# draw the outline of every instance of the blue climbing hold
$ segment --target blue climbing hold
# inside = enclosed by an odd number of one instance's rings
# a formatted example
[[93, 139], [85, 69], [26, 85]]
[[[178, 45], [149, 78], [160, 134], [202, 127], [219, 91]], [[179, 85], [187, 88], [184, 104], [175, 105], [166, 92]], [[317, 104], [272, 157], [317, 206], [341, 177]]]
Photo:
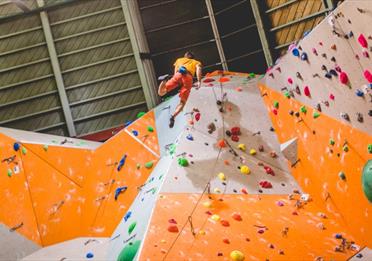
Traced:
[[364, 92], [362, 90], [358, 89], [355, 91], [355, 94], [359, 97], [363, 97], [364, 96]]
[[300, 54], [298, 49], [296, 48], [295, 47], [292, 51], [292, 54], [297, 57], [299, 57]]
[[189, 133], [186, 137], [188, 140], [193, 141], [194, 139], [192, 135], [190, 134]]
[[337, 239], [342, 239], [342, 235], [340, 234], [336, 234], [335, 237]]
[[330, 70], [329, 71], [329, 72], [331, 75], [338, 76], [338, 74], [336, 70], [332, 69]]
[[117, 171], [120, 171], [124, 165], [127, 157], [126, 153], [120, 161], [117, 168]]
[[137, 132], [139, 131], [133, 130], [132, 133], [134, 136], [138, 136], [139, 133]]
[[90, 252], [86, 254], [86, 258], [88, 258], [89, 259], [94, 257], [94, 254]]
[[127, 186], [122, 186], [124, 187], [118, 187], [115, 191], [115, 201], [117, 200], [119, 195], [127, 190]]
[[326, 78], [331, 79], [332, 77], [332, 73], [331, 75], [328, 71], [325, 75]]
[[127, 221], [131, 216], [132, 212], [130, 211], [129, 211], [125, 214], [124, 219], [126, 223]]
[[14, 143], [13, 148], [16, 152], [17, 151], [20, 149], [20, 144], [18, 143]]
[[127, 127], [133, 123], [133, 121], [127, 121], [124, 125], [124, 127]]
[[301, 54], [301, 60], [306, 61], [308, 60], [308, 57], [306, 53], [305, 52]]

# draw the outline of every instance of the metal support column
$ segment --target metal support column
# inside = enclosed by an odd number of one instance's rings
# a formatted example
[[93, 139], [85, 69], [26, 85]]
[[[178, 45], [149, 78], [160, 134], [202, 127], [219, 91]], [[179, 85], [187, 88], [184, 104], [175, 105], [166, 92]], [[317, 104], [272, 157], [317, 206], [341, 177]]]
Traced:
[[259, 5], [257, 0], [250, 0], [252, 8], [252, 9], [258, 30], [259, 35], [263, 49], [265, 58], [268, 66], [271, 66], [273, 63], [272, 55], [270, 50], [268, 41], [267, 37], [262, 20], [260, 12]]
[[[69, 135], [69, 136], [74, 137], [76, 136], [76, 131], [73, 120], [65, 88], [57, 55], [52, 34], [48, 16], [46, 12], [42, 11], [40, 15], [42, 26], [50, 57], [51, 63], [55, 78], [59, 96], [61, 103], [66, 123]], [[44, 0], [37, 0], [38, 7], [44, 7]]]
[[157, 92], [157, 86], [158, 88], [157, 79], [153, 65], [151, 60], [147, 59], [142, 60], [140, 54], [141, 53], [149, 53], [149, 49], [145, 35], [141, 18], [140, 13], [139, 7], [137, 1], [127, 0], [120, 0], [122, 7], [133, 51], [135, 58], [138, 71], [143, 88], [144, 93], [148, 110], [156, 106], [159, 100]]
[[216, 22], [212, 4], [211, 1], [212, 0], [205, 0], [212, 28], [218, 51], [220, 58], [223, 70], [226, 71], [228, 71], [228, 67], [222, 44], [221, 39]]

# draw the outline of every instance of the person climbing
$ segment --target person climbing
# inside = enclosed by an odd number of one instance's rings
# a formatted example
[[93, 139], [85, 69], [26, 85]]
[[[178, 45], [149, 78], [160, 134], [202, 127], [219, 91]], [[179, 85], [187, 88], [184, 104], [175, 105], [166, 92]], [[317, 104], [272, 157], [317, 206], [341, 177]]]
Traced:
[[161, 76], [157, 79], [161, 81], [158, 91], [159, 96], [163, 96], [169, 92], [180, 86], [181, 87], [179, 95], [180, 101], [170, 118], [169, 127], [173, 128], [175, 122], [175, 118], [183, 109], [186, 103], [192, 88], [193, 82], [193, 78], [196, 73], [197, 79], [197, 83], [196, 88], [199, 89], [201, 85], [202, 71], [202, 65], [200, 61], [194, 59], [194, 54], [188, 50], [183, 57], [176, 60], [174, 64], [174, 74], [171, 78], [168, 74]]

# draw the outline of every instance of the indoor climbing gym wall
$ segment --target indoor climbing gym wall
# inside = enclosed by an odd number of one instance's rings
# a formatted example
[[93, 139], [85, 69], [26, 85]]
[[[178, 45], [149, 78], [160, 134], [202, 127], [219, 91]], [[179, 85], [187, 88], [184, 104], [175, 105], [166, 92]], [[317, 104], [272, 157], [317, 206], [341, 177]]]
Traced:
[[145, 260], [372, 260], [372, 246], [372, 91], [372, 36], [368, 26], [372, 21], [372, 5], [367, 1], [345, 1], [301, 41], [290, 46], [287, 53], [262, 75], [217, 71], [204, 76], [200, 89], [193, 88], [183, 112], [177, 117], [173, 128], [168, 128], [169, 118], [180, 101], [177, 95], [168, 99], [147, 113], [138, 113], [136, 121], [126, 123], [123, 129], [104, 143], [100, 143], [43, 134], [0, 128], [0, 241], [4, 249], [0, 254], [0, 259], [13, 260]]

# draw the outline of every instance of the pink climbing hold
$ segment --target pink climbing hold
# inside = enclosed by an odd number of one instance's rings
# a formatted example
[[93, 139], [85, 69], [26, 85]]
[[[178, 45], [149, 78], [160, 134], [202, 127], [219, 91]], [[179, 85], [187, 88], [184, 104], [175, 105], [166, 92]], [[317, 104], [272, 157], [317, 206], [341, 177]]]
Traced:
[[264, 166], [264, 167], [266, 174], [270, 175], [275, 176], [275, 174], [272, 168], [268, 166]]
[[177, 224], [176, 220], [172, 218], [167, 221], [172, 224]]
[[288, 83], [291, 84], [293, 84], [293, 82], [292, 78], [289, 77], [288, 79]]
[[349, 81], [347, 74], [345, 72], [341, 72], [340, 76], [339, 77], [341, 83], [343, 84], [347, 84]]
[[273, 114], [275, 115], [279, 114], [278, 113], [277, 109], [272, 109]]
[[260, 183], [259, 181], [259, 185], [263, 188], [267, 188], [266, 189], [272, 188], [272, 184], [268, 181], [261, 181]]
[[369, 58], [369, 54], [368, 51], [363, 51], [362, 53], [365, 58]]
[[168, 227], [168, 231], [172, 233], [178, 233], [179, 231], [178, 227], [175, 225], [169, 225]]
[[314, 48], [312, 48], [312, 51], [314, 55], [318, 55], [318, 53], [316, 49]]
[[240, 214], [235, 212], [235, 213], [232, 214], [232, 218], [237, 221], [242, 221], [242, 218]]
[[199, 121], [201, 116], [200, 112], [199, 112], [195, 114], [195, 120], [198, 121]]
[[320, 44], [318, 45], [323, 46], [323, 43], [321, 42], [318, 43]]
[[358, 41], [360, 45], [364, 48], [368, 48], [368, 43], [366, 39], [363, 34], [360, 34], [358, 38]]
[[248, 194], [248, 192], [246, 188], [242, 188], [241, 190], [242, 194]]
[[239, 92], [241, 92], [243, 90], [242, 87], [237, 87], [235, 90]]
[[335, 96], [332, 94], [330, 94], [329, 97], [332, 101], [333, 100], [335, 99]]
[[304, 89], [304, 94], [308, 97], [312, 96], [310, 95], [310, 91], [308, 86], [305, 86]]
[[372, 83], [372, 75], [369, 70], [365, 70], [364, 72], [364, 76], [369, 83]]

